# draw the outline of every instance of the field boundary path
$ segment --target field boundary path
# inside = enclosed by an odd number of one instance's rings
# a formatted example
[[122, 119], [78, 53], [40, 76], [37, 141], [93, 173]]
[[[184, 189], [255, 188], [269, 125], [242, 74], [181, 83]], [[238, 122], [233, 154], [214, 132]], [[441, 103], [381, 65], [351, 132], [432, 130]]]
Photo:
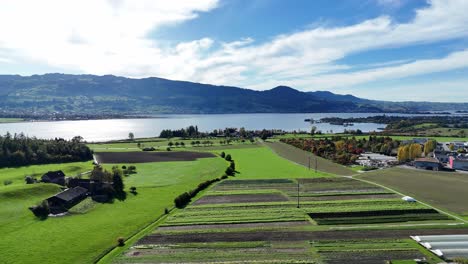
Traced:
[[[442, 210], [424, 202], [419, 200], [417, 200], [417, 202], [436, 210], [444, 214], [460, 221], [464, 223], [464, 224], [468, 224], [468, 220], [466, 220], [458, 216], [448, 212], [444, 210]], [[402, 196], [408, 196], [404, 194], [391, 188], [381, 184], [366, 180], [353, 177], [354, 176], [347, 176], [347, 178], [349, 178], [363, 182], [364, 182], [375, 185], [388, 190], [392, 192], [396, 193]], [[358, 173], [357, 175], [353, 175], [355, 176], [359, 175]]]

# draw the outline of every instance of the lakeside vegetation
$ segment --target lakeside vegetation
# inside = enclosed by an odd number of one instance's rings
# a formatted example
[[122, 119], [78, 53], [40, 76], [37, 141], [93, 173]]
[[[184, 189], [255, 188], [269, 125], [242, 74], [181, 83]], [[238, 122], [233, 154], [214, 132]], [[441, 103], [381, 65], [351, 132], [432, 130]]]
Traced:
[[5, 135], [0, 137], [0, 167], [11, 167], [38, 164], [58, 163], [84, 161], [91, 160], [92, 158], [92, 152], [82, 141], [82, 137], [76, 137], [71, 140], [66, 140], [58, 138], [51, 140], [46, 140], [27, 137], [23, 134], [13, 134], [8, 133]]

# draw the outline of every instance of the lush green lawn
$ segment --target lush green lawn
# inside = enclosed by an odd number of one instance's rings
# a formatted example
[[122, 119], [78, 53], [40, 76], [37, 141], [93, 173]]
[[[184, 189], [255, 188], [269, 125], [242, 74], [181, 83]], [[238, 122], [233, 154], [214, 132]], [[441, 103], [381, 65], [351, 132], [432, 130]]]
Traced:
[[285, 178], [302, 178], [324, 176], [331, 176], [333, 175], [321, 172], [316, 173], [312, 170], [309, 170], [303, 166], [291, 162], [278, 156], [271, 149], [264, 147], [257, 148], [233, 149], [221, 149], [213, 152], [215, 153], [219, 153], [223, 151], [227, 154], [230, 154], [235, 161], [237, 173], [235, 178], [244, 179], [262, 179]]
[[74, 176], [84, 172], [92, 170], [92, 161], [88, 161], [84, 162], [78, 162], [58, 164], [34, 165], [16, 168], [0, 168], [0, 191], [4, 185], [4, 181], [11, 181], [13, 185], [21, 185], [25, 183], [24, 179], [26, 175], [35, 177], [39, 180], [42, 175], [49, 171], [61, 170], [68, 176]]
[[[0, 263], [91, 263], [105, 250], [115, 245], [118, 237], [128, 237], [136, 231], [150, 223], [163, 214], [165, 208], [173, 207], [173, 199], [182, 192], [192, 189], [201, 182], [221, 176], [229, 163], [219, 158], [206, 158], [191, 162], [172, 162], [136, 164], [138, 173], [130, 176], [124, 180], [127, 189], [132, 186], [137, 188], [138, 195], [128, 194], [125, 201], [116, 201], [112, 204], [97, 204], [84, 214], [76, 214], [69, 216], [48, 219], [44, 221], [37, 220], [27, 208], [45, 198], [60, 191], [58, 186], [47, 184], [21, 185], [22, 184], [11, 185], [0, 188], [0, 233], [2, 237], [0, 241]], [[19, 172], [9, 171], [1, 176], [17, 173], [17, 177], [23, 177], [24, 168], [17, 168]]]

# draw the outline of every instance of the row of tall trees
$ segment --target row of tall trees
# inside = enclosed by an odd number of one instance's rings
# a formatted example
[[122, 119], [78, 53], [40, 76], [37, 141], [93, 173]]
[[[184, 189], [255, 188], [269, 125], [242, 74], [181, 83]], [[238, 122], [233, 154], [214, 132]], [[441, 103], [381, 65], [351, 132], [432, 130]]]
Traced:
[[195, 138], [193, 137], [198, 137], [200, 134], [197, 126], [192, 126], [192, 125], [186, 128], [178, 129], [175, 130], [167, 129], [161, 131], [160, 136], [162, 138], [167, 138], [180, 137], [185, 138], [190, 137]]
[[429, 140], [422, 146], [423, 145], [417, 143], [407, 144], [399, 147], [398, 150], [397, 158], [399, 162], [404, 162], [416, 159], [422, 157], [423, 152], [424, 153], [426, 157], [428, 154], [432, 152], [436, 149], [437, 143], [435, 140]]
[[92, 159], [92, 152], [83, 142], [83, 137], [75, 137], [71, 140], [65, 140], [61, 138], [57, 138], [50, 140], [39, 139], [32, 137], [28, 137], [21, 133], [12, 135], [8, 132], [5, 136], [0, 136], [0, 167], [9, 167], [22, 166], [36, 164], [42, 164], [68, 162], [84, 161]]

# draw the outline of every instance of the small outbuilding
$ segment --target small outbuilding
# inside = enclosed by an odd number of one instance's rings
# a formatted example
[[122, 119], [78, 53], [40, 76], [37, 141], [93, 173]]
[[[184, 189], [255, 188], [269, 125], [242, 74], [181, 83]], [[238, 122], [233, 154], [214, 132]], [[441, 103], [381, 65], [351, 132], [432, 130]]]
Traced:
[[56, 171], [50, 171], [44, 174], [41, 178], [41, 182], [48, 183], [52, 183], [57, 184], [63, 186], [65, 185], [65, 174], [60, 170]]
[[404, 196], [403, 198], [402, 196], [402, 200], [406, 201], [407, 202], [417, 202], [417, 200], [412, 197], [408, 196]]

